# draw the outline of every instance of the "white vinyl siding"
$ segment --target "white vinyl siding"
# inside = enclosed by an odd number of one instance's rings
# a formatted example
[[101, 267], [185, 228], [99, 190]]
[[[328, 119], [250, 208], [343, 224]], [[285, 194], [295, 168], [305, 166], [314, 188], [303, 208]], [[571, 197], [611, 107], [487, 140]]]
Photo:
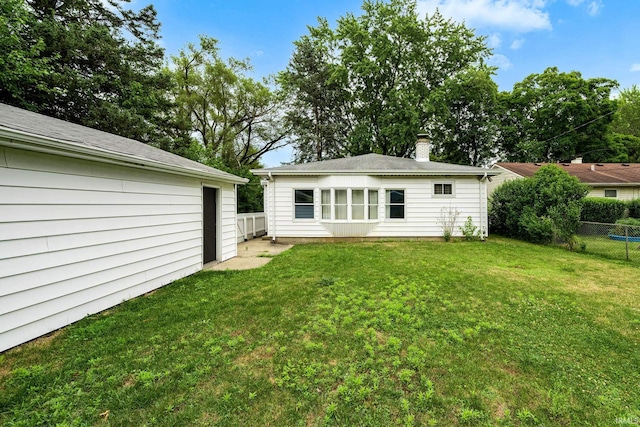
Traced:
[[1, 150], [0, 175], [0, 351], [54, 330], [80, 319], [88, 314], [95, 313], [202, 269], [202, 185], [218, 187], [218, 259], [224, 260], [236, 255], [235, 230], [236, 226], [235, 185], [212, 182], [124, 167], [5, 148]]
[[631, 200], [640, 198], [640, 186], [625, 186], [615, 187], [609, 186], [605, 187], [599, 186], [601, 187], [592, 187], [587, 197], [605, 197], [605, 190], [616, 190], [616, 198], [619, 200]]
[[[475, 177], [456, 177], [448, 182], [455, 183], [455, 197], [439, 198], [432, 196], [433, 184], [442, 180], [431, 177], [393, 177], [347, 176], [310, 177], [290, 176], [275, 176], [268, 183], [267, 190], [271, 200], [276, 200], [275, 204], [269, 206], [269, 236], [274, 237], [310, 238], [333, 237], [442, 237], [442, 230], [437, 222], [441, 208], [450, 206], [459, 210], [461, 219], [454, 230], [456, 235], [460, 235], [458, 227], [462, 225], [467, 216], [471, 216], [475, 225], [482, 226], [485, 233], [487, 229], [486, 184]], [[377, 213], [377, 219], [370, 213], [371, 222], [363, 221], [338, 221], [334, 223], [323, 219], [322, 209], [330, 206], [328, 197], [332, 191], [348, 188], [357, 189], [381, 189], [368, 191], [368, 211]], [[315, 221], [293, 221], [293, 188], [315, 188]], [[386, 219], [385, 206], [386, 190], [404, 189], [404, 220]], [[380, 195], [375, 199], [375, 194]]]

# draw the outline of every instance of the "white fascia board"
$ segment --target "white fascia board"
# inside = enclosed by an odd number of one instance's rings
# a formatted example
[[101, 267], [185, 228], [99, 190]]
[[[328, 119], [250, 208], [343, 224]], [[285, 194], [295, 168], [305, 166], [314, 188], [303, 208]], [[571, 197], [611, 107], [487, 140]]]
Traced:
[[448, 171], [387, 171], [373, 170], [351, 171], [280, 171], [256, 170], [251, 170], [251, 172], [258, 176], [269, 176], [269, 174], [276, 176], [318, 176], [337, 175], [341, 176], [358, 175], [381, 176], [484, 176], [485, 172], [489, 176], [495, 176], [502, 172], [489, 170], [474, 172]]
[[224, 175], [212, 174], [192, 169], [170, 165], [160, 162], [131, 155], [121, 154], [95, 147], [89, 147], [71, 142], [58, 140], [0, 127], [0, 146], [63, 156], [73, 158], [136, 168], [153, 171], [173, 174], [208, 180], [216, 180], [229, 183], [246, 184], [249, 180], [241, 177], [233, 178]]
[[640, 182], [630, 182], [608, 183], [589, 183], [587, 182], [583, 184], [585, 184], [589, 186], [596, 187], [636, 187], [640, 186]]

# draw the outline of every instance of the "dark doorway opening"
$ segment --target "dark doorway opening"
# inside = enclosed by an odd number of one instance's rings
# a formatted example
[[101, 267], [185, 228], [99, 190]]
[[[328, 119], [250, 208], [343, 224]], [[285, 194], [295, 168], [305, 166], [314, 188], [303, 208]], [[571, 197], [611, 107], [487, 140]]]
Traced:
[[216, 208], [217, 190], [213, 188], [203, 187], [203, 264], [216, 260], [216, 232], [217, 226], [216, 222], [217, 218], [216, 213]]

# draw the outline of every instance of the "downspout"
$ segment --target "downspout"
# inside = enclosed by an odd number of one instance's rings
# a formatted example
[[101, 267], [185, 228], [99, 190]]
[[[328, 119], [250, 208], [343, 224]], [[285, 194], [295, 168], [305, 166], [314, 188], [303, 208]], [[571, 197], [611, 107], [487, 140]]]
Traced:
[[[489, 175], [485, 172], [483, 177], [480, 178], [479, 183], [479, 193], [480, 215], [480, 226], [481, 238], [483, 241], [488, 234], [485, 229], [485, 223], [483, 218], [483, 214], [484, 210], [483, 207], [486, 202], [486, 180]], [[482, 188], [483, 184], [485, 188], [485, 197], [483, 198]], [[487, 209], [487, 223], [488, 221], [488, 207]]]
[[269, 170], [268, 174], [269, 184], [269, 188], [273, 187], [273, 190], [269, 196], [269, 205], [270, 210], [269, 214], [272, 221], [272, 227], [270, 227], [271, 233], [272, 242], [275, 243], [276, 239], [276, 227], [275, 206], [276, 196], [275, 181], [273, 177], [271, 172]]

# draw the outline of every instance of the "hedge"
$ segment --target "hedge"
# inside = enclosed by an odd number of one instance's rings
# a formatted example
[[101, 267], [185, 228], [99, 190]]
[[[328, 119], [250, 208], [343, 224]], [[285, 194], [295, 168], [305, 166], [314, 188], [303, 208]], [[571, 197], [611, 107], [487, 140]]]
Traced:
[[629, 217], [634, 218], [640, 219], [640, 199], [636, 199], [628, 202], [627, 207], [629, 210]]
[[581, 220], [584, 221], [606, 223], [615, 223], [617, 220], [622, 218], [627, 207], [627, 203], [621, 200], [604, 198], [584, 198], [581, 214]]

